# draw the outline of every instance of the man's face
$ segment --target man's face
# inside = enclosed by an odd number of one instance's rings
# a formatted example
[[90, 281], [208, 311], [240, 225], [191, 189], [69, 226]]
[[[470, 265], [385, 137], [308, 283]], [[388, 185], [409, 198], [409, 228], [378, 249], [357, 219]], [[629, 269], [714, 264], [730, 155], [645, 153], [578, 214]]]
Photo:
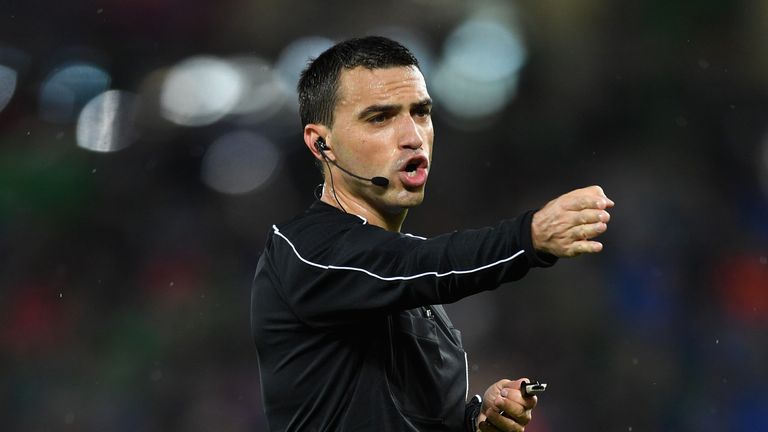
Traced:
[[333, 125], [328, 136], [329, 142], [340, 165], [359, 175], [367, 177], [381, 176], [389, 179], [389, 185], [385, 188], [362, 182], [345, 175], [339, 176], [335, 187], [363, 200], [376, 210], [388, 213], [399, 213], [422, 202], [429, 169], [434, 134], [431, 118], [431, 102], [422, 73], [415, 67], [397, 67], [371, 70], [363, 67], [358, 67], [341, 73]]

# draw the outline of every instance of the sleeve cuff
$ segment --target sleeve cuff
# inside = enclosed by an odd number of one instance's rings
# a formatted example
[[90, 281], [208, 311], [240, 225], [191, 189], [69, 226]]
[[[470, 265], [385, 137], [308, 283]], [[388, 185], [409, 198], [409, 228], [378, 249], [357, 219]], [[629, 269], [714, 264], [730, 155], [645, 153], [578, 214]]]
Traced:
[[477, 429], [476, 424], [477, 418], [480, 412], [482, 405], [482, 400], [481, 396], [476, 394], [470, 400], [467, 404], [465, 410], [465, 432], [476, 432]]

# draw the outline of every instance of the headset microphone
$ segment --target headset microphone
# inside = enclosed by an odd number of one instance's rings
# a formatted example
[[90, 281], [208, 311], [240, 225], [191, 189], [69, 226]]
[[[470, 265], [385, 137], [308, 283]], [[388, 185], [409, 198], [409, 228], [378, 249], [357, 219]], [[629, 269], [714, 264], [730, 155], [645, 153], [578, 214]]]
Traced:
[[326, 161], [331, 163], [345, 173], [355, 178], [372, 183], [374, 185], [381, 187], [388, 187], [389, 181], [386, 177], [377, 176], [370, 178], [366, 178], [355, 174], [342, 167], [335, 161], [330, 160], [325, 153], [325, 150], [327, 150], [327, 146], [323, 138], [321, 136], [316, 140], [315, 145], [316, 149], [320, 152], [322, 156]]

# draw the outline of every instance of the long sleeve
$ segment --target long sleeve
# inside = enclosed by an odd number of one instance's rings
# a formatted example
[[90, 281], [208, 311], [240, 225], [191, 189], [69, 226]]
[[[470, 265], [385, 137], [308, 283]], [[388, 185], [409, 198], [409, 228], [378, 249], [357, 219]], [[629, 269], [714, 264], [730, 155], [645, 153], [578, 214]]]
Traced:
[[538, 255], [531, 245], [530, 222], [533, 212], [527, 212], [519, 218], [501, 221], [494, 226], [479, 229], [458, 231], [428, 239], [395, 233], [362, 222], [347, 214], [346, 223], [318, 218], [314, 223], [297, 226], [289, 224], [284, 228], [274, 227], [270, 246], [262, 258], [266, 266], [280, 267], [281, 271], [269, 272], [277, 279], [277, 290], [299, 319], [312, 326], [344, 324], [372, 312], [384, 313], [426, 305], [451, 303], [469, 295], [496, 288], [502, 283], [522, 278], [531, 267], [553, 265], [555, 257]]

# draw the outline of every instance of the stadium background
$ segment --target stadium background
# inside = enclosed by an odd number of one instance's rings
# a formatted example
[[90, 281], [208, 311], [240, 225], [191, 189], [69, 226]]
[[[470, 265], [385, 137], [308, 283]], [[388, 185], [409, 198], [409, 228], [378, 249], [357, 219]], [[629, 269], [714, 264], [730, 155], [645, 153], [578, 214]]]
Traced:
[[289, 217], [309, 204], [319, 178], [302, 143], [293, 87], [303, 63], [336, 40], [363, 34], [385, 34], [403, 41], [419, 55], [437, 109], [434, 165], [424, 206], [410, 213], [405, 231], [429, 236], [516, 215], [574, 187], [600, 183], [616, 204], [603, 255], [561, 261], [554, 269], [534, 271], [524, 280], [447, 307], [462, 331], [470, 357], [472, 392], [479, 392], [497, 378], [529, 375], [551, 383], [528, 431], [766, 431], [768, 427], [768, 2], [747, 0], [549, 1], [492, 1], [426, 0], [367, 2], [145, 0], [71, 2], [0, 2], [0, 426], [5, 431], [264, 431], [255, 351], [249, 335], [249, 288], [255, 264], [271, 224]]

